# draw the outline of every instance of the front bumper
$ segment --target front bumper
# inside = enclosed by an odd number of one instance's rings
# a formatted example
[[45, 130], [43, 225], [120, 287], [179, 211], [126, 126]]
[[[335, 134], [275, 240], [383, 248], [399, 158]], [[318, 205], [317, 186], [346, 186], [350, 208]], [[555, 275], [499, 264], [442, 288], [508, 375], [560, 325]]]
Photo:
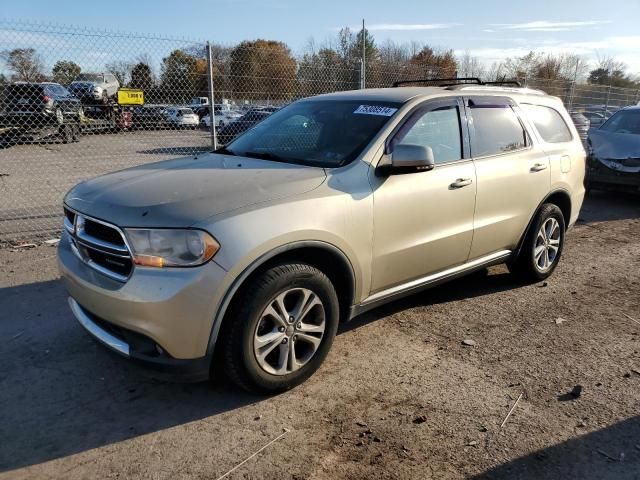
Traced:
[[175, 359], [156, 351], [147, 350], [145, 354], [137, 350], [127, 343], [127, 337], [134, 335], [132, 331], [123, 335], [124, 330], [111, 325], [88, 312], [70, 296], [68, 300], [73, 314], [79, 322], [96, 341], [126, 358], [137, 362], [168, 380], [177, 380], [189, 382], [197, 382], [207, 380], [210, 374], [211, 360], [210, 355], [195, 359]]
[[209, 343], [213, 322], [222, 293], [226, 271], [213, 261], [199, 267], [158, 269], [136, 266], [127, 282], [123, 283], [108, 277], [88, 266], [72, 252], [68, 236], [65, 231], [58, 247], [58, 263], [61, 276], [71, 297], [70, 304], [72, 311], [81, 324], [98, 340], [123, 356], [148, 363], [154, 366], [170, 370], [194, 362], [208, 365]]
[[640, 192], [640, 172], [626, 172], [613, 169], [606, 166], [595, 158], [590, 157], [588, 161], [588, 165], [586, 177], [587, 184], [592, 187], [609, 186], [618, 189], [634, 192]]

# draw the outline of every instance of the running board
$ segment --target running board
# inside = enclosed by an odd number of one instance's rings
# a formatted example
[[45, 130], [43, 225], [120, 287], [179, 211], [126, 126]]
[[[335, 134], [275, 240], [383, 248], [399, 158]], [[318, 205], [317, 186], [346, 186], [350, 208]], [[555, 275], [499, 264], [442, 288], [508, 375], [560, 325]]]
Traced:
[[402, 284], [381, 291], [369, 296], [359, 305], [352, 307], [350, 319], [365, 312], [382, 304], [435, 286], [458, 277], [463, 276], [477, 270], [502, 263], [510, 257], [512, 253], [510, 250], [503, 250], [478, 258], [470, 262]]

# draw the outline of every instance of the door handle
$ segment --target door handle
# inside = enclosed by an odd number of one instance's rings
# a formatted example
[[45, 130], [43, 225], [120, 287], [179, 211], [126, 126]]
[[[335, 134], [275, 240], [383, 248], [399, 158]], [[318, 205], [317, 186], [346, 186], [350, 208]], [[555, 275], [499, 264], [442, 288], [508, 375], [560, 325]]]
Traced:
[[530, 170], [532, 172], [538, 172], [546, 169], [547, 167], [547, 165], [542, 163], [537, 163], [533, 165]]
[[469, 185], [473, 182], [471, 178], [458, 178], [456, 181], [450, 184], [450, 189], [456, 189], [464, 187]]

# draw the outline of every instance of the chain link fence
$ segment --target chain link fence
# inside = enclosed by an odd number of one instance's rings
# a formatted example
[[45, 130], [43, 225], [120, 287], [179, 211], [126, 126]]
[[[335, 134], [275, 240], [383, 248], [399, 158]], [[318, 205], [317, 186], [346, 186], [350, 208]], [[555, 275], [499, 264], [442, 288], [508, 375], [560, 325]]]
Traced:
[[[346, 57], [328, 49], [296, 56], [281, 42], [259, 40], [226, 47], [201, 41], [0, 20], [0, 245], [57, 237], [61, 227], [63, 196], [75, 183], [110, 171], [210, 150], [214, 144], [223, 145], [285, 105], [299, 98], [328, 92], [361, 88], [364, 70], [367, 87], [387, 87], [400, 80], [452, 76], [450, 72], [428, 65], [389, 65], [366, 63], [363, 70], [359, 56]], [[596, 126], [621, 107], [639, 102], [640, 96], [637, 90], [532, 79], [525, 85], [562, 97], [570, 110], [581, 110]]]

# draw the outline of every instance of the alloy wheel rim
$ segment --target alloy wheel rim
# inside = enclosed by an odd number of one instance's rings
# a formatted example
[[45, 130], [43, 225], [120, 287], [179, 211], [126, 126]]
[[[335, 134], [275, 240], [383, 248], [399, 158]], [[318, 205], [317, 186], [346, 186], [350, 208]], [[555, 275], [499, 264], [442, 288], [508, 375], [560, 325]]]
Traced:
[[285, 375], [293, 373], [308, 363], [316, 354], [324, 336], [326, 319], [324, 307], [318, 296], [311, 290], [304, 288], [291, 288], [280, 293], [270, 301], [266, 308], [262, 312], [254, 333], [253, 342], [254, 354], [258, 364], [265, 372], [275, 375]]
[[561, 241], [561, 231], [559, 223], [555, 218], [551, 217], [544, 221], [538, 232], [534, 249], [534, 260], [536, 268], [541, 272], [546, 272], [552, 268], [558, 257]]

